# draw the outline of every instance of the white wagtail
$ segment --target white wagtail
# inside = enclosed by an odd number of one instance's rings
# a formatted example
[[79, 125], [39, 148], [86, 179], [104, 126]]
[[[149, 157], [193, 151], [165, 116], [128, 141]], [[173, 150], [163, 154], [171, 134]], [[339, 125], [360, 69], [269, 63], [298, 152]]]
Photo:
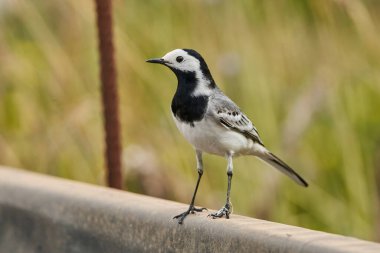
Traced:
[[205, 61], [199, 53], [191, 49], [175, 49], [161, 58], [157, 58], [146, 60], [150, 63], [156, 63], [164, 65], [170, 68], [175, 74], [178, 80], [177, 89], [172, 101], [171, 108], [174, 120], [179, 130], [185, 137], [195, 147], [198, 174], [198, 178], [194, 193], [189, 207], [187, 211], [174, 217], [181, 225], [185, 217], [190, 213], [201, 212], [207, 208], [195, 208], [194, 203], [196, 194], [203, 172], [202, 152], [205, 152], [221, 156], [227, 157], [227, 169], [228, 183], [226, 205], [216, 212], [209, 215], [214, 218], [219, 218], [225, 216], [228, 220], [232, 207], [230, 200], [231, 181], [233, 173], [233, 157], [241, 155], [252, 155], [258, 157], [287, 175], [297, 183], [302, 186], [307, 187], [306, 181], [302, 178], [289, 166], [266, 148], [260, 138], [257, 130], [252, 123], [233, 101], [224, 94], [217, 86], [211, 74]]

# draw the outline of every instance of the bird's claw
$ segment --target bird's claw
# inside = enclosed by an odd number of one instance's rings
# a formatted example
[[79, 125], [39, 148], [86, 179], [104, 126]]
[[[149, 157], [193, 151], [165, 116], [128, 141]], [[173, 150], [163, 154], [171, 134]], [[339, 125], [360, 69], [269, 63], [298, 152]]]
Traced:
[[208, 216], [214, 218], [212, 219], [221, 218], [224, 216], [226, 216], [227, 219], [229, 219], [229, 215], [232, 213], [232, 209], [230, 204], [226, 204], [225, 206], [216, 212], [208, 215]]
[[205, 210], [207, 211], [208, 209], [203, 207], [199, 208], [196, 208], [194, 206], [190, 212], [193, 214], [196, 212], [203, 212], [201, 211]]
[[207, 210], [207, 208], [197, 208], [193, 206], [190, 206], [188, 210], [180, 214], [173, 217], [173, 219], [178, 219], [178, 223], [182, 225], [184, 220], [190, 213], [193, 214], [196, 212], [202, 212], [203, 210]]

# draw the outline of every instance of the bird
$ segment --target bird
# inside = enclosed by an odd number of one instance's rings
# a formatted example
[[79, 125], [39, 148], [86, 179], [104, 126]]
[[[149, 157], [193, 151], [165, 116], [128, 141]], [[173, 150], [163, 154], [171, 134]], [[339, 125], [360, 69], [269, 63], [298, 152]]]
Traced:
[[163, 65], [172, 70], [177, 78], [177, 87], [171, 103], [171, 110], [174, 121], [179, 130], [195, 149], [198, 177], [193, 195], [188, 210], [172, 218], [177, 219], [179, 224], [183, 224], [185, 218], [190, 214], [207, 210], [206, 208], [197, 208], [194, 203], [203, 172], [203, 152], [227, 158], [227, 185], [226, 203], [221, 209], [208, 215], [213, 218], [229, 218], [232, 211], [232, 205], [230, 200], [231, 184], [233, 173], [233, 158], [239, 156], [255, 156], [282, 172], [304, 188], [309, 184], [287, 164], [267, 149], [262, 141], [256, 128], [252, 122], [230, 98], [224, 94], [215, 82], [203, 57], [196, 51], [192, 49], [176, 49], [169, 52], [162, 57], [149, 59], [145, 62]]

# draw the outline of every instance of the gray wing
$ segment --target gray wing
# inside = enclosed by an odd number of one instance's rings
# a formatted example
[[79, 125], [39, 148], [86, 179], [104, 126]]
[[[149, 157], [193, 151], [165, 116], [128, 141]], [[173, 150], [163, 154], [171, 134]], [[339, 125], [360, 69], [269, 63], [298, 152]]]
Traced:
[[226, 96], [220, 91], [211, 96], [209, 102], [209, 113], [222, 125], [227, 128], [240, 133], [251, 139], [256, 142], [264, 146], [263, 142], [261, 140], [258, 132], [256, 128], [253, 124], [248, 118], [239, 108], [233, 101]]

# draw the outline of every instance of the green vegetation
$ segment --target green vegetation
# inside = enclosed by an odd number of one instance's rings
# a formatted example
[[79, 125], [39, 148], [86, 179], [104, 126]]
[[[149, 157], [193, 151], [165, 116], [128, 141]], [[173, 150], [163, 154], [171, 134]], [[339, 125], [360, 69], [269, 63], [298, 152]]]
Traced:
[[[232, 190], [232, 201], [235, 213], [372, 240], [380, 240], [379, 184], [380, 176], [380, 1], [311, 0], [245, 1], [200, 0], [196, 1], [134, 1], [115, 1], [115, 33], [124, 148], [123, 157], [126, 186], [129, 190], [184, 202], [189, 202], [197, 177], [193, 150], [176, 129], [171, 117], [170, 104], [176, 85], [175, 77], [169, 70], [146, 64], [144, 59], [161, 56], [174, 48], [194, 48], [204, 55], [219, 86], [236, 101], [256, 125], [266, 145], [291, 165], [312, 184], [308, 189], [301, 188], [268, 166], [251, 157], [236, 159]], [[0, 163], [91, 183], [104, 184], [103, 133], [99, 88], [97, 48], [94, 7], [92, 1], [19, 1], [1, 1], [0, 13]], [[225, 159], [205, 155], [205, 172], [197, 200], [197, 205], [217, 209], [223, 204], [226, 190]]]

